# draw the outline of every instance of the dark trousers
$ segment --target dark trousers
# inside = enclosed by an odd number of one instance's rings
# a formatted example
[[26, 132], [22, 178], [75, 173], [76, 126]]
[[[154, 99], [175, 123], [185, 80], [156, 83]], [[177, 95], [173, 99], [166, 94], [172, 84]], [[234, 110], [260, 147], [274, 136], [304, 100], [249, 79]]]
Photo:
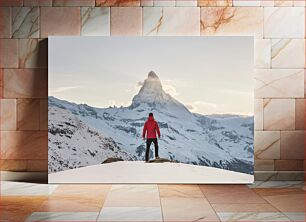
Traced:
[[146, 145], [145, 160], [148, 161], [149, 161], [149, 156], [150, 146], [152, 142], [154, 143], [155, 151], [155, 157], [158, 157], [158, 143], [157, 138], [148, 138], [146, 141]]

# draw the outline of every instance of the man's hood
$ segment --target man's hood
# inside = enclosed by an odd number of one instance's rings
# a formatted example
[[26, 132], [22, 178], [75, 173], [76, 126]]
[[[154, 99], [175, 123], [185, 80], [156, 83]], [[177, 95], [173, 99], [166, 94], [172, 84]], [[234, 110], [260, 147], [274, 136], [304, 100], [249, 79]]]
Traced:
[[148, 119], [148, 121], [154, 121], [154, 117], [153, 116], [149, 116]]

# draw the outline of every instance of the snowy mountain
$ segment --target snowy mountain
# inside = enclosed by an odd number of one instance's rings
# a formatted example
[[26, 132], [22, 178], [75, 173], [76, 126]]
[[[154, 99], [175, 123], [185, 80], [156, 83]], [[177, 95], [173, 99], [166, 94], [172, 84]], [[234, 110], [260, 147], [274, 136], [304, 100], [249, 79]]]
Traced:
[[145, 142], [141, 140], [142, 127], [147, 118], [149, 112], [153, 112], [155, 118], [159, 124], [162, 136], [159, 142], [159, 156], [183, 163], [216, 167], [251, 174], [253, 173], [253, 117], [234, 115], [203, 115], [191, 113], [183, 104], [176, 100], [164, 91], [160, 80], [155, 73], [150, 71], [138, 94], [134, 96], [131, 106], [125, 107], [94, 108], [84, 104], [76, 104], [49, 96], [49, 173], [91, 165], [98, 164], [110, 157], [117, 157], [127, 160], [144, 160]]

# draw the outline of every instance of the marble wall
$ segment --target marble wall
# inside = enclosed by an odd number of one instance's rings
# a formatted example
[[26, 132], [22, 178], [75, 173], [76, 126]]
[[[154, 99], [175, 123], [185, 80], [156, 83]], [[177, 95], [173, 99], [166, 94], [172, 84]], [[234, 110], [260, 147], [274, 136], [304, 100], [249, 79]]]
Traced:
[[46, 38], [50, 35], [101, 36], [117, 35], [146, 36], [215, 36], [250, 35], [255, 37], [255, 61], [256, 69], [254, 73], [255, 83], [255, 162], [256, 180], [297, 180], [303, 178], [304, 163], [305, 107], [305, 0], [299, 0], [109, 0], [0, 0], [0, 108], [1, 170], [19, 172], [47, 172], [47, 43]]

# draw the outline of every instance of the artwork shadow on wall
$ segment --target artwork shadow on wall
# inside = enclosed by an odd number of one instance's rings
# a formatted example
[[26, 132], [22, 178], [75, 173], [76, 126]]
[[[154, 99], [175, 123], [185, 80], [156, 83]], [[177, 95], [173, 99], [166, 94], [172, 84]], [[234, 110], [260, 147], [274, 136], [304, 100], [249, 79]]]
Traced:
[[254, 179], [253, 174], [254, 157], [253, 140], [254, 126], [253, 103], [253, 37], [55, 37], [49, 37], [48, 63], [49, 77], [48, 117], [48, 161], [49, 183], [225, 183], [252, 183]]

